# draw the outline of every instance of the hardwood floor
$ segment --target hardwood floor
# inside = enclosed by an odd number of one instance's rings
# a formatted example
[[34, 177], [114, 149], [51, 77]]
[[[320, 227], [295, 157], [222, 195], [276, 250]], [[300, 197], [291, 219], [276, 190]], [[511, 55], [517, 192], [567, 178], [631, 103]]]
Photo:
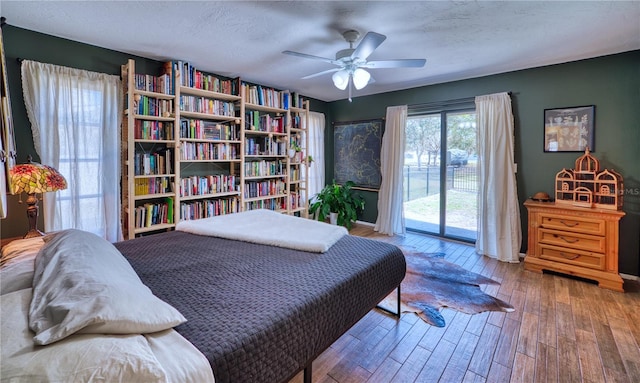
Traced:
[[[625, 281], [625, 294], [598, 288], [595, 284], [555, 275], [532, 273], [523, 269], [523, 265], [503, 263], [476, 254], [472, 246], [411, 233], [404, 237], [380, 236], [367, 226], [358, 225], [350, 233], [413, 248], [426, 252], [445, 252], [447, 260], [500, 282], [501, 286], [482, 286], [483, 290], [512, 304], [517, 309], [511, 313], [495, 312], [470, 315], [445, 308], [442, 312], [447, 322], [444, 328], [430, 326], [412, 314], [403, 314], [400, 320], [374, 309], [313, 362], [313, 383], [369, 382], [373, 383], [408, 382], [640, 382], [640, 282]], [[299, 383], [303, 381], [301, 372], [289, 383]]]

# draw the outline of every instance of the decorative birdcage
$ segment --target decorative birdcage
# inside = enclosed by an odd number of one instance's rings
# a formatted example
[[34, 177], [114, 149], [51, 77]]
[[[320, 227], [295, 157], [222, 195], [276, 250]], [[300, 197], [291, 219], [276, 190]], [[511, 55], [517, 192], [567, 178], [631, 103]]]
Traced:
[[555, 203], [560, 204], [567, 204], [584, 207], [594, 207], [613, 210], [621, 210], [623, 201], [622, 195], [623, 187], [622, 176], [614, 170], [607, 169], [600, 171], [600, 164], [598, 159], [591, 155], [587, 147], [584, 154], [575, 161], [575, 169], [563, 169], [556, 174], [555, 183], [555, 192], [556, 196]]
[[572, 204], [574, 200], [574, 191], [575, 187], [574, 184], [575, 178], [574, 180], [573, 170], [563, 169], [556, 176], [555, 199], [556, 203], [563, 203]]
[[594, 193], [594, 206], [596, 207], [614, 210], [621, 210], [623, 203], [623, 189], [622, 176], [614, 170], [605, 169], [604, 171], [596, 175], [595, 186], [596, 184], [596, 189]]

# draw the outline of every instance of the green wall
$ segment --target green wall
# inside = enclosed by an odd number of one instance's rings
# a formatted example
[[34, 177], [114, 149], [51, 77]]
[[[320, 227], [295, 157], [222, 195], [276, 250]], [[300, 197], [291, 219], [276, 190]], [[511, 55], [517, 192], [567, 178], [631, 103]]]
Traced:
[[[511, 90], [516, 126], [516, 156], [519, 172], [517, 176], [520, 202], [539, 190], [553, 194], [553, 178], [562, 167], [572, 168], [577, 153], [543, 153], [543, 109], [548, 108], [596, 104], [596, 146], [594, 154], [605, 168], [613, 168], [623, 175], [625, 181], [624, 210], [628, 215], [621, 221], [620, 260], [620, 272], [640, 276], [640, 150], [640, 117], [637, 112], [640, 101], [640, 50], [621, 54], [551, 66], [364, 97], [354, 97], [352, 104], [345, 100], [328, 103], [311, 99], [311, 110], [325, 113], [327, 124], [325, 132], [327, 152], [326, 179], [330, 181], [333, 175], [333, 134], [331, 122], [385, 117], [387, 106], [424, 103], [463, 98]], [[129, 58], [135, 58], [137, 71], [141, 73], [157, 73], [162, 63], [143, 58], [6, 25], [3, 33], [19, 162], [24, 162], [29, 154], [37, 160], [22, 96], [18, 59], [22, 58], [116, 75], [120, 73], [120, 66]], [[18, 204], [18, 196], [9, 196], [9, 218], [0, 221], [1, 238], [21, 236], [27, 231], [26, 206]], [[363, 192], [368, 204], [361, 220], [374, 223], [377, 215], [377, 192]], [[526, 250], [526, 210], [522, 209], [523, 227], [523, 251]]]
[[[465, 98], [506, 91], [511, 93], [515, 123], [515, 157], [518, 164], [518, 198], [522, 202], [538, 191], [545, 191], [554, 196], [554, 181], [556, 173], [563, 168], [572, 168], [579, 153], [543, 153], [543, 110], [549, 108], [591, 105], [596, 105], [595, 144], [594, 156], [599, 159], [602, 168], [613, 168], [624, 177], [624, 210], [626, 214], [620, 224], [620, 273], [640, 276], [640, 137], [640, 50], [585, 60], [441, 84], [382, 94], [353, 98], [352, 104], [345, 100], [331, 103], [327, 129], [327, 179], [332, 180], [333, 158], [332, 122], [371, 119], [385, 116], [387, 106], [417, 104]], [[362, 221], [375, 222], [377, 215], [377, 192], [363, 192], [367, 201], [366, 210], [362, 215]], [[521, 205], [523, 240], [522, 252], [526, 251], [526, 209]]]
[[[20, 77], [20, 66], [17, 59], [20, 58], [115, 75], [120, 75], [120, 66], [130, 58], [136, 59], [136, 73], [159, 74], [163, 63], [140, 57], [56, 37], [8, 25], [2, 28], [14, 125], [16, 146], [18, 154], [17, 162], [21, 163], [26, 161], [28, 155], [32, 156], [36, 162], [40, 160], [35, 151], [30, 126], [23, 101]], [[15, 237], [24, 235], [28, 228], [26, 212], [26, 204], [19, 204], [19, 196], [8, 195], [8, 215], [6, 219], [0, 221], [0, 238], [7, 238]], [[312, 110], [328, 114], [328, 103], [314, 99], [310, 99], [310, 106]], [[45, 229], [41, 214], [38, 225], [39, 230]]]

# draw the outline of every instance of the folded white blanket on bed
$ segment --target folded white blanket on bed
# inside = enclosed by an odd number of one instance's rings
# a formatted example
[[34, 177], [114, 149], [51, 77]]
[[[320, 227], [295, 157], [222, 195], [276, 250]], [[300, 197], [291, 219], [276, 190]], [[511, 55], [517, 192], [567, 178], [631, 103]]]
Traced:
[[176, 230], [202, 235], [212, 236], [305, 251], [322, 253], [326, 251], [341, 238], [348, 233], [346, 228], [317, 221], [283, 214], [265, 209], [260, 209], [196, 220], [182, 221], [178, 223]]

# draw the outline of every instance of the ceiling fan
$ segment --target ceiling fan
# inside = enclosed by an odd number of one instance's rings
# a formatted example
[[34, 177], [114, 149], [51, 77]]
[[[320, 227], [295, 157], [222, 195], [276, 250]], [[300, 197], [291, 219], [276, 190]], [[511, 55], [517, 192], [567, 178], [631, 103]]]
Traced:
[[353, 46], [360, 36], [359, 32], [352, 30], [348, 30], [343, 33], [344, 38], [349, 44], [349, 48], [337, 51], [335, 59], [326, 58], [287, 50], [282, 53], [294, 56], [327, 62], [335, 65], [338, 67], [303, 77], [302, 79], [307, 79], [334, 72], [332, 79], [336, 87], [343, 90], [349, 87], [349, 101], [351, 101], [351, 83], [358, 90], [363, 88], [372, 80], [370, 73], [364, 69], [420, 67], [424, 67], [426, 59], [403, 59], [385, 60], [367, 61], [367, 59], [373, 52], [386, 38], [386, 36], [375, 32], [368, 32], [355, 49]]

